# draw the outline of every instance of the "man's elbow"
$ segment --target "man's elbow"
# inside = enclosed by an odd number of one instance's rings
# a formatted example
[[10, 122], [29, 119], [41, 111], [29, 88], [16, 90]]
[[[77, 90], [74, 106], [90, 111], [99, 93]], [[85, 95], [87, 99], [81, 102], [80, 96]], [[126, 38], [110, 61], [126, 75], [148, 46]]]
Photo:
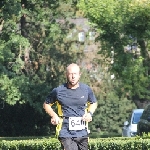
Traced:
[[47, 104], [44, 102], [43, 107], [44, 110]]

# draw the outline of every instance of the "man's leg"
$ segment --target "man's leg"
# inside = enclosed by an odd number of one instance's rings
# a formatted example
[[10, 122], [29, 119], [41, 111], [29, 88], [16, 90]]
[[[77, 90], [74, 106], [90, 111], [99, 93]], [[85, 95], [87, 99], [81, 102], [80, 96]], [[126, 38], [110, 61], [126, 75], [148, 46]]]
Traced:
[[78, 150], [88, 150], [88, 137], [77, 137], [79, 138], [74, 138], [75, 143], [76, 142], [78, 146]]
[[77, 143], [76, 142], [75, 140], [74, 142], [74, 138], [66, 138], [60, 137], [57, 139], [61, 142], [62, 148], [64, 150], [79, 150], [78, 147]]

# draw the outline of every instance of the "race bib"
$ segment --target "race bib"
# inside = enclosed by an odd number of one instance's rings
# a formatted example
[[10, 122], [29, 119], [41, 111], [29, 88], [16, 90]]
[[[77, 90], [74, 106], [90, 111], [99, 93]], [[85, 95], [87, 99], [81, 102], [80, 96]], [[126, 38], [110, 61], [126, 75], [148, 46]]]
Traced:
[[86, 122], [82, 120], [82, 117], [69, 117], [69, 130], [81, 130], [85, 129], [86, 125]]

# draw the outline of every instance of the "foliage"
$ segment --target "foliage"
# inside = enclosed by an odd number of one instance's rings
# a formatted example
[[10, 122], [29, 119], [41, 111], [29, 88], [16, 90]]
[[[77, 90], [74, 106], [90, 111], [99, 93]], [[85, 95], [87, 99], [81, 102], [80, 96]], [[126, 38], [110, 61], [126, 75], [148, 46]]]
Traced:
[[55, 127], [51, 127], [49, 124], [49, 118], [43, 111], [43, 103], [46, 96], [51, 89], [66, 81], [65, 80], [64, 72], [66, 67], [69, 63], [76, 62], [80, 57], [82, 53], [81, 49], [75, 50], [72, 46], [77, 42], [67, 38], [69, 31], [76, 26], [67, 21], [74, 17], [76, 6], [75, 8], [76, 1], [64, 1], [60, 0], [58, 1], [52, 0], [48, 1], [38, 0], [6, 0], [0, 2], [0, 101], [1, 111], [0, 116], [1, 120], [1, 136], [14, 136], [52, 134]]
[[[114, 53], [113, 60], [114, 58], [114, 63], [109, 65], [112, 71], [115, 75], [116, 79], [120, 78], [122, 82], [123, 92], [128, 93], [130, 97], [137, 95], [141, 99], [149, 99], [149, 87], [150, 83], [149, 74], [149, 54], [148, 56], [149, 50], [149, 45], [150, 31], [149, 33], [150, 21], [149, 14], [150, 8], [150, 4], [148, 0], [141, 1], [137, 0], [126, 0], [122, 1], [114, 0], [103, 0], [99, 1], [91, 0], [85, 0], [87, 1], [80, 0], [78, 5], [80, 9], [84, 12], [85, 16], [90, 20], [92, 26], [99, 32], [99, 37], [96, 39], [101, 41], [101, 51], [98, 53], [102, 53], [106, 58], [110, 58], [111, 52], [113, 49]], [[127, 49], [127, 44], [131, 48]]]
[[54, 136], [55, 134], [55, 126], [50, 126], [50, 119], [48, 115], [44, 115], [41, 113], [35, 108], [31, 107], [31, 106], [29, 103], [25, 104], [18, 104], [18, 103], [13, 106], [11, 106], [8, 104], [4, 104], [4, 108], [2, 109], [0, 109], [0, 121], [1, 119], [0, 126], [1, 126], [0, 133], [1, 137], [5, 137], [10, 136], [10, 137], [29, 136], [40, 136], [49, 135]]
[[[93, 137], [93, 134], [97, 132], [97, 137], [108, 135], [111, 133], [115, 135], [120, 135], [121, 137], [122, 131], [123, 123], [127, 120], [132, 110], [133, 109], [137, 108], [137, 107], [133, 101], [127, 99], [126, 96], [127, 95], [122, 95], [120, 87], [120, 85], [119, 81], [116, 81], [110, 78], [110, 75], [103, 72], [106, 75], [102, 77], [99, 73], [99, 76], [97, 77], [101, 77], [102, 80], [98, 85], [99, 90], [95, 92], [97, 96], [98, 102], [98, 107], [95, 113], [94, 112], [93, 120], [90, 124], [89, 122], [89, 129], [91, 130], [91, 134]], [[96, 93], [100, 91], [100, 95], [99, 93]]]
[[[64, 70], [67, 65], [72, 62], [76, 62], [82, 52], [77, 51], [73, 51], [71, 48], [72, 41], [66, 38], [69, 31], [72, 27], [68, 21], [68, 18], [74, 15], [75, 8], [70, 8], [75, 2], [71, 2], [71, 1], [67, 3], [61, 0], [56, 2], [52, 0], [47, 2], [42, 0], [38, 1], [24, 0], [20, 1], [16, 1], [10, 0], [8, 4], [2, 0], [0, 9], [1, 13], [0, 22], [1, 22], [0, 39], [0, 62], [1, 60], [0, 68], [1, 76], [0, 74], [1, 87], [0, 92], [1, 102], [4, 102], [13, 105], [17, 103], [17, 100], [20, 104], [29, 102], [32, 106], [37, 108], [37, 110], [41, 111], [42, 107], [41, 107], [44, 99], [49, 90], [63, 82], [65, 82], [64, 74]], [[71, 10], [68, 12], [64, 9], [62, 10], [61, 8], [66, 8]], [[58, 21], [62, 21], [61, 23]]]
[[[42, 105], [45, 98], [48, 93], [53, 87], [57, 86], [65, 81], [64, 72], [66, 66], [70, 63], [79, 61], [83, 56], [83, 48], [84, 44], [80, 44], [80, 48], [76, 46], [79, 45], [76, 35], [71, 38], [68, 36], [75, 27], [75, 25], [69, 22], [69, 18], [74, 18], [77, 10], [76, 6], [77, 2], [76, 0], [58, 0], [60, 1], [52, 0], [48, 1], [38, 0], [15, 0], [0, 1], [0, 85], [0, 102], [1, 106], [0, 120], [2, 120], [0, 124], [1, 128], [0, 133], [3, 136], [44, 135], [50, 135], [54, 134], [54, 127], [49, 124], [49, 118], [42, 109]], [[85, 14], [88, 9], [87, 15], [92, 22], [91, 24], [100, 35], [97, 40], [100, 40], [102, 44], [102, 53], [105, 52], [105, 57], [109, 57], [113, 46], [115, 53], [115, 63], [111, 66], [116, 78], [121, 77], [125, 79], [123, 85], [118, 81], [115, 85], [110, 82], [108, 84], [108, 79], [104, 79], [101, 85], [99, 83], [99, 79], [107, 74], [101, 70], [97, 73], [88, 73], [83, 69], [81, 81], [85, 82], [92, 86], [93, 90], [95, 87], [99, 90], [95, 90], [99, 103], [99, 107], [95, 115], [94, 121], [90, 125], [91, 131], [98, 131], [99, 127], [105, 135], [105, 131], [120, 133], [120, 125], [128, 115], [126, 112], [129, 108], [122, 109], [124, 104], [130, 105], [130, 101], [127, 100], [124, 95], [120, 99], [118, 97], [122, 91], [135, 94], [139, 91], [145, 91], [146, 87], [141, 88], [141, 84], [149, 86], [149, 81], [143, 72], [147, 72], [148, 68], [142, 68], [143, 64], [140, 58], [145, 61], [144, 54], [133, 60], [133, 54], [129, 53], [124, 53], [123, 47], [121, 44], [125, 45], [133, 41], [128, 37], [130, 27], [128, 23], [131, 22], [134, 17], [134, 8], [130, 10], [133, 15], [131, 19], [125, 16], [131, 16], [125, 11], [128, 11], [128, 1], [115, 1], [111, 0], [103, 1], [88, 0], [86, 4], [81, 1], [83, 6], [86, 8]], [[129, 84], [134, 79], [134, 85]], [[107, 123], [111, 120], [111, 126]], [[144, 64], [149, 65], [146, 60]], [[121, 14], [124, 14], [124, 18], [122, 18]], [[126, 26], [124, 26], [125, 20], [126, 18]], [[132, 103], [130, 109], [134, 107]], [[100, 60], [104, 62], [105, 58]], [[115, 116], [113, 119], [112, 112]], [[145, 10], [141, 9], [141, 13]], [[136, 89], [132, 87], [140, 87]], [[116, 119], [120, 123], [116, 123]], [[119, 110], [125, 110], [123, 112]]]
[[[137, 137], [135, 138], [105, 138], [89, 139], [89, 150], [99, 150], [97, 149], [106, 150], [115, 150], [113, 149], [122, 150], [128, 150], [126, 149], [135, 150], [140, 150], [144, 148], [144, 150], [148, 150], [150, 148], [149, 139], [150, 138], [144, 139]], [[17, 140], [1, 140], [0, 143], [0, 148], [2, 148], [4, 150], [6, 149], [15, 150], [34, 149], [37, 150], [43, 149], [50, 150], [57, 150], [61, 148], [60, 142], [56, 139], [52, 138], [46, 138], [40, 139], [36, 138], [38, 139], [31, 139], [27, 140], [23, 139]]]

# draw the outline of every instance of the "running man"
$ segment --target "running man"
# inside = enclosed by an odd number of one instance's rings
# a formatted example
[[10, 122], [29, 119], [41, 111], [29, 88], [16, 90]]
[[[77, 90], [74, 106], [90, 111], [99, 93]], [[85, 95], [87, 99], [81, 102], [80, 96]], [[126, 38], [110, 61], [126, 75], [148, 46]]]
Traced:
[[[67, 82], [53, 89], [47, 97], [43, 105], [45, 111], [49, 114], [51, 118], [51, 122], [53, 125], [57, 125], [56, 130], [57, 135], [60, 142], [61, 142], [62, 148], [64, 150], [88, 150], [88, 122], [92, 122], [92, 117], [97, 107], [97, 101], [93, 92], [89, 86], [80, 82], [79, 81], [81, 75], [80, 71], [80, 67], [77, 64], [73, 63], [68, 66], [66, 70], [66, 74]], [[58, 110], [58, 113], [55, 112], [51, 106], [56, 102]]]

